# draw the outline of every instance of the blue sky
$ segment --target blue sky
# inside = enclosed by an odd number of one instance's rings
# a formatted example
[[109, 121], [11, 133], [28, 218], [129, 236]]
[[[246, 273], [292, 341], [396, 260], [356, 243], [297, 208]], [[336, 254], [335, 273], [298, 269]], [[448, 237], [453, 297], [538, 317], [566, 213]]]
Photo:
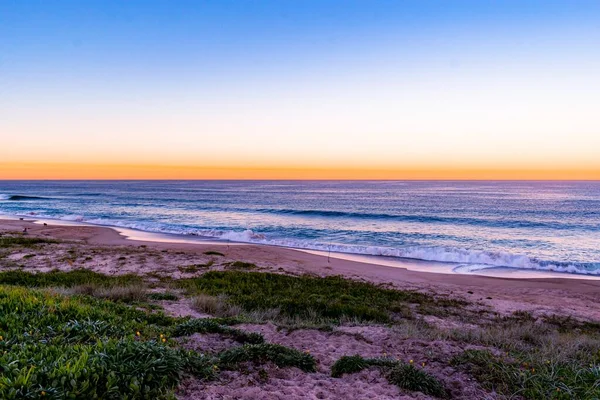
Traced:
[[600, 1], [7, 1], [0, 1], [0, 127], [13, 149], [24, 150], [18, 155], [0, 149], [0, 156], [10, 161], [58, 161], [139, 162], [196, 165], [199, 152], [207, 165], [232, 165], [232, 159], [251, 165], [322, 166], [370, 166], [402, 169], [408, 165], [489, 168], [507, 165], [545, 167], [544, 160], [564, 152], [565, 167], [599, 167], [590, 149], [600, 144], [600, 124], [595, 112], [600, 87]]

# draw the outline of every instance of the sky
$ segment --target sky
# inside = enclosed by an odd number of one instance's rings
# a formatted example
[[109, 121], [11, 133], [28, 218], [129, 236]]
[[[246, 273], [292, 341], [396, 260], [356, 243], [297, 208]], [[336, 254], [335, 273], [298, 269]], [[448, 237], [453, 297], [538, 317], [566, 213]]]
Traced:
[[600, 1], [432, 1], [324, 0], [112, 1], [0, 0], [0, 179], [110, 179], [127, 178], [186, 179], [327, 179], [600, 179]]

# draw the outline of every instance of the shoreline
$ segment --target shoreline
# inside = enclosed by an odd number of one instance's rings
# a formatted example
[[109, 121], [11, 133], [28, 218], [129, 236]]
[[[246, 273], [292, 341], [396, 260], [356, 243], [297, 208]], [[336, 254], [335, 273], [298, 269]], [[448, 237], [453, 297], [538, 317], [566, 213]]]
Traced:
[[[0, 219], [0, 232], [21, 232], [26, 226], [30, 235], [54, 239], [78, 242], [90, 246], [110, 247], [116, 251], [144, 247], [157, 251], [165, 251], [186, 255], [189, 259], [206, 258], [203, 253], [216, 248], [225, 255], [224, 260], [250, 262], [273, 272], [324, 276], [339, 275], [356, 280], [389, 285], [399, 288], [451, 296], [459, 296], [488, 305], [502, 313], [508, 313], [518, 310], [552, 313], [563, 310], [576, 317], [595, 319], [600, 319], [600, 281], [592, 279], [574, 279], [558, 277], [530, 278], [496, 277], [468, 274], [423, 272], [399, 267], [394, 267], [325, 256], [288, 248], [263, 245], [221, 242], [203, 243], [160, 242], [147, 240], [133, 240], [112, 228], [86, 225], [38, 223], [28, 220]], [[150, 267], [134, 264], [125, 269], [115, 264], [111, 269], [103, 265], [89, 267], [98, 272], [115, 274], [124, 273], [146, 273], [158, 271], [176, 275], [177, 271], [167, 264]]]
[[465, 275], [512, 279], [551, 279], [600, 280], [600, 276], [587, 274], [519, 268], [513, 267], [491, 266], [481, 269], [469, 270], [467, 263], [447, 262], [389, 256], [350, 253], [299, 248], [275, 244], [264, 243], [242, 242], [201, 236], [170, 233], [151, 232], [133, 228], [105, 225], [101, 225], [80, 221], [74, 221], [46, 218], [40, 218], [0, 214], [0, 220], [21, 220], [41, 224], [45, 223], [49, 225], [78, 227], [83, 226], [112, 229], [128, 240], [133, 241], [164, 243], [181, 243], [201, 245], [256, 246], [285, 249], [316, 255], [323, 257], [357, 262], [362, 264], [382, 266], [432, 274]]

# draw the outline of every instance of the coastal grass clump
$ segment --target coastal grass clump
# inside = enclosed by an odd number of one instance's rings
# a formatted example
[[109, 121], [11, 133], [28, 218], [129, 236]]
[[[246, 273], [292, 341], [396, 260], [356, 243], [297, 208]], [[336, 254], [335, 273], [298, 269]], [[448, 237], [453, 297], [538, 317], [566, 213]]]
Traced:
[[122, 286], [140, 285], [144, 282], [141, 277], [132, 274], [111, 276], [98, 273], [85, 269], [76, 269], [68, 272], [55, 270], [45, 273], [35, 273], [18, 270], [0, 272], [0, 284], [42, 288], [43, 287], [71, 287], [85, 285], [100, 287], [113, 287]]
[[85, 284], [76, 286], [68, 288], [59, 288], [54, 290], [66, 294], [79, 294], [120, 302], [129, 303], [142, 302], [148, 299], [146, 286], [142, 284], [134, 284], [126, 286], [114, 286], [110, 287], [98, 286], [94, 284]]
[[444, 299], [437, 299], [432, 296], [416, 292], [390, 289], [369, 283], [355, 281], [336, 276], [332, 277], [292, 276], [270, 273], [238, 271], [210, 271], [197, 278], [186, 279], [178, 281], [178, 285], [186, 289], [193, 294], [201, 293], [212, 296], [225, 295], [229, 303], [240, 307], [246, 312], [277, 310], [279, 316], [284, 318], [319, 319], [334, 322], [345, 320], [382, 322], [387, 323], [396, 319], [412, 317], [407, 311], [411, 305], [427, 304], [428, 308], [435, 310], [460, 307], [468, 304], [460, 300]]
[[511, 397], [519, 396], [528, 399], [595, 399], [600, 398], [600, 353], [595, 354], [596, 361], [588, 363], [583, 363], [579, 360], [561, 361], [543, 360], [526, 354], [496, 355], [487, 350], [467, 350], [452, 359], [451, 364], [469, 373], [486, 389]]
[[194, 264], [183, 266], [178, 267], [178, 269], [181, 273], [192, 274], [196, 273], [202, 270], [205, 270], [209, 268], [214, 264], [214, 260], [211, 260], [206, 263], [202, 264]]
[[332, 366], [331, 373], [332, 377], [338, 378], [346, 374], [357, 373], [365, 369], [372, 367], [378, 367], [384, 372], [389, 382], [401, 388], [406, 390], [419, 392], [440, 398], [448, 398], [448, 392], [440, 381], [432, 375], [423, 370], [416, 367], [412, 364], [408, 364], [389, 358], [364, 358], [358, 355], [352, 356], [343, 356]]
[[352, 356], [344, 356], [337, 360], [334, 364], [331, 369], [331, 376], [335, 378], [339, 378], [346, 374], [350, 374], [357, 373], [371, 366], [369, 359], [364, 358], [359, 355], [354, 355]]
[[194, 374], [202, 378], [213, 377], [212, 361], [204, 356], [171, 347], [168, 332], [181, 321], [161, 314], [152, 314], [110, 301], [84, 296], [66, 296], [46, 290], [0, 285], [0, 398], [6, 399], [27, 398], [170, 398], [174, 387], [185, 373]]
[[37, 245], [44, 244], [57, 243], [57, 241], [49, 239], [35, 237], [31, 237], [19, 235], [13, 236], [0, 236], [0, 248], [18, 247], [17, 246], [32, 248]]
[[20, 270], [15, 270], [0, 272], [0, 284], [39, 288], [51, 287], [64, 294], [79, 294], [128, 303], [145, 301], [147, 297], [147, 288], [141, 277], [134, 275], [120, 275], [110, 276], [83, 269], [78, 269], [66, 272], [56, 270], [46, 273], [33, 273]]
[[148, 295], [148, 299], [158, 301], [176, 301], [180, 298], [179, 297], [178, 295], [172, 292], [155, 292]]
[[241, 307], [237, 305], [231, 304], [228, 300], [227, 296], [223, 295], [213, 296], [205, 294], [200, 294], [192, 298], [192, 307], [197, 311], [217, 317], [233, 317], [241, 315], [243, 311]]
[[222, 253], [217, 251], [207, 251], [203, 253], [206, 255], [219, 256], [223, 257], [226, 256]]
[[176, 326], [173, 331], [173, 336], [188, 336], [195, 333], [218, 333], [230, 337], [240, 343], [259, 344], [264, 343], [265, 339], [261, 334], [257, 333], [240, 330], [227, 325], [232, 323], [232, 320], [204, 318], [201, 318], [199, 319], [193, 319], [182, 323]]
[[306, 352], [301, 352], [297, 350], [276, 344], [263, 343], [265, 344], [249, 344], [229, 349], [219, 354], [219, 365], [221, 369], [234, 369], [238, 368], [240, 364], [247, 362], [254, 362], [262, 365], [267, 362], [271, 362], [278, 367], [295, 367], [300, 369], [305, 372], [316, 372], [316, 361], [313, 356]]
[[254, 270], [258, 268], [259, 267], [255, 264], [246, 262], [238, 261], [234, 261], [236, 262], [229, 263], [226, 267], [227, 269], [236, 270], [246, 270], [244, 271]]
[[442, 383], [437, 378], [423, 370], [418, 368], [411, 364], [402, 363], [398, 363], [390, 369], [386, 376], [389, 382], [396, 385], [401, 388], [406, 390], [419, 392], [439, 398], [448, 398], [449, 396], [447, 391]]
[[[499, 318], [488, 323], [482, 324], [473, 329], [454, 330], [447, 332], [447, 338], [458, 342], [474, 344], [497, 349], [517, 358], [523, 358], [526, 354], [527, 362], [534, 363], [565, 363], [576, 362], [582, 365], [598, 362], [600, 351], [600, 336], [596, 330], [596, 321], [581, 321], [552, 315], [550, 316], [541, 316], [536, 319], [510, 316]], [[565, 321], [564, 326], [561, 321]]]

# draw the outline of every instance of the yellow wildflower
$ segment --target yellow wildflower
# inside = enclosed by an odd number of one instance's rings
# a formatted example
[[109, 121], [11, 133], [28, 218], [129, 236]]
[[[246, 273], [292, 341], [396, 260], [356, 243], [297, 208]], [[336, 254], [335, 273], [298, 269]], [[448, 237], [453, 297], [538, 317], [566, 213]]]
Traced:
[[414, 361], [412, 359], [408, 362], [411, 364], [413, 364]]
[[162, 338], [162, 342], [166, 342], [166, 339], [164, 338]]
[[136, 336], [140, 336], [140, 332], [138, 331], [136, 331]]

